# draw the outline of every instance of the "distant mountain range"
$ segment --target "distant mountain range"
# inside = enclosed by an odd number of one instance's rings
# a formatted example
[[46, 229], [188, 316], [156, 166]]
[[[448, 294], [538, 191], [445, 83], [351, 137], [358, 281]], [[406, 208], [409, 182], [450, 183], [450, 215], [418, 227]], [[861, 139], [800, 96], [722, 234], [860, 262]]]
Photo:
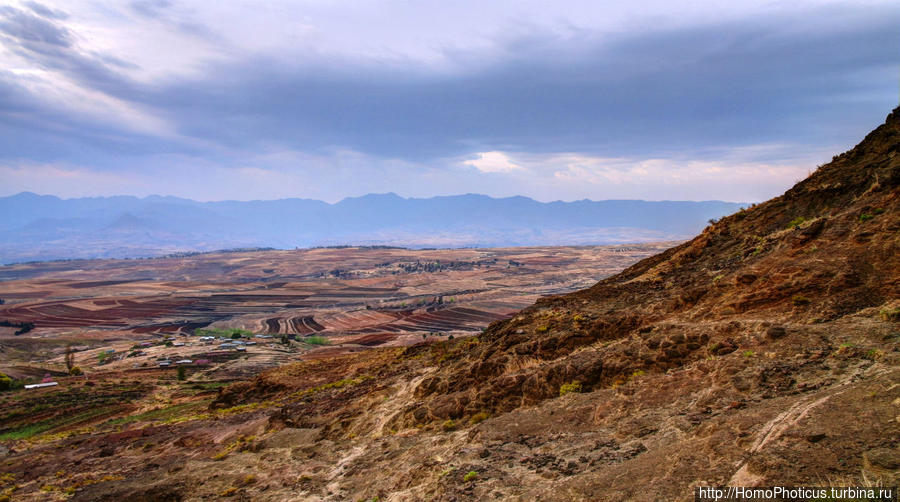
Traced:
[[80, 258], [117, 258], [151, 256], [180, 252], [252, 247], [290, 248], [352, 244], [421, 247], [486, 247], [536, 245], [575, 245], [674, 240], [690, 237], [704, 227], [709, 219], [733, 213], [745, 204], [717, 201], [662, 201], [616, 200], [542, 203], [526, 197], [495, 198], [474, 194], [416, 199], [390, 194], [373, 194], [345, 199], [334, 204], [308, 199], [202, 202], [166, 196], [131, 197], [122, 196], [67, 199], [25, 192], [0, 199], [0, 262]]

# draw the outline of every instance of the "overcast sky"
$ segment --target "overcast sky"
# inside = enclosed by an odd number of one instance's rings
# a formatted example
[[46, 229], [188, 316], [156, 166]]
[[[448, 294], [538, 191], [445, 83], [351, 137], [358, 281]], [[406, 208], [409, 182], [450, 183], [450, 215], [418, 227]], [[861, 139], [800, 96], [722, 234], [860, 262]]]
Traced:
[[342, 0], [260, 1], [101, 0], [11, 1], [0, 7], [0, 196], [27, 190], [66, 197], [123, 194], [166, 194], [205, 200], [301, 197], [333, 201], [376, 191], [419, 197], [475, 192], [496, 196], [525, 195], [544, 201], [617, 198], [756, 201], [780, 194], [833, 155], [854, 145], [897, 105], [900, 76], [900, 2], [629, 1]]

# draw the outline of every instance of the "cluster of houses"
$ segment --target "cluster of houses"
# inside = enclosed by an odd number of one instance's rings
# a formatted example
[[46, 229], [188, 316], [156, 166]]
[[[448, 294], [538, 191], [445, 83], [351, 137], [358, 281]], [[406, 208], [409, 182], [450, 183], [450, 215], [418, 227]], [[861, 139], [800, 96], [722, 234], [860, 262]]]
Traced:
[[[173, 361], [168, 359], [164, 359], [157, 362], [160, 367], [168, 367], [173, 365]], [[195, 362], [190, 359], [179, 359], [181, 360], [174, 361], [174, 365], [189, 365]], [[199, 359], [197, 363], [199, 364]]]
[[[197, 339], [205, 345], [212, 345], [218, 342], [216, 350], [229, 351], [245, 352], [248, 346], [255, 346], [258, 342], [238, 339], [223, 338], [214, 336], [202, 336]], [[209, 364], [210, 361], [206, 359], [200, 359], [192, 361], [191, 359], [180, 359], [174, 361], [168, 358], [164, 358], [157, 361], [158, 366], [162, 368], [187, 365], [200, 365]]]

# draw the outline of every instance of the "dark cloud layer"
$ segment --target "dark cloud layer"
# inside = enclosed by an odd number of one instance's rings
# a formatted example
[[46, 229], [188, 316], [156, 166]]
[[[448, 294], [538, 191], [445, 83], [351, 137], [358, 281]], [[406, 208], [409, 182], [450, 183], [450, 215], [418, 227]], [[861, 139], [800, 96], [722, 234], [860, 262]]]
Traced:
[[[483, 54], [449, 53], [458, 70], [435, 72], [394, 62], [308, 60], [295, 63], [264, 57], [209, 66], [200, 77], [145, 85], [125, 76], [130, 63], [105, 55], [85, 52], [76, 45], [65, 14], [30, 1], [28, 10], [5, 7], [0, 10], [0, 31], [4, 45], [42, 68], [58, 72], [83, 86], [152, 113], [172, 124], [176, 137], [134, 132], [49, 105], [15, 74], [0, 72], [0, 106], [6, 113], [0, 118], [2, 157], [45, 161], [64, 160], [93, 165], [119, 165], [123, 158], [152, 154], [182, 153], [227, 162], [225, 151], [251, 151], [274, 146], [317, 153], [346, 149], [375, 156], [423, 162], [482, 151], [573, 152], [608, 156], [653, 155], [770, 143], [801, 143], [820, 146], [843, 144], [893, 106], [898, 58], [895, 42], [900, 34], [900, 6], [872, 8], [863, 14], [847, 8], [817, 9], [794, 15], [600, 37], [587, 31], [564, 38], [535, 33], [505, 41], [487, 65]], [[142, 0], [130, 4], [142, 16], [164, 19], [171, 2]]]

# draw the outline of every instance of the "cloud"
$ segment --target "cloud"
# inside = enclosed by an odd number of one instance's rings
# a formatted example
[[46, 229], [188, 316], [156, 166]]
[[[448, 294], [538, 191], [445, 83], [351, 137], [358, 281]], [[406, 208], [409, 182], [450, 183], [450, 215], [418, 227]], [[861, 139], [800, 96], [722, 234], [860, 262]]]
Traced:
[[512, 161], [504, 152], [494, 151], [490, 152], [478, 153], [476, 159], [464, 161], [464, 164], [473, 167], [479, 171], [486, 173], [507, 173], [522, 168]]
[[35, 52], [42, 52], [46, 50], [45, 46], [54, 46], [66, 48], [71, 46], [71, 35], [69, 31], [44, 18], [13, 7], [0, 7], [0, 13], [3, 17], [0, 21], [0, 31], [7, 39], [20, 46]]
[[[850, 146], [895, 104], [896, 53], [884, 40], [896, 39], [900, 5], [873, 2], [864, 9], [801, 3], [771, 11], [738, 2], [733, 7], [697, 6], [675, 16], [664, 3], [640, 5], [648, 14], [669, 13], [653, 21], [592, 3], [564, 2], [555, 9], [560, 19], [547, 21], [543, 6], [487, 5], [476, 20], [465, 1], [430, 8], [390, 2], [359, 2], [351, 9], [336, 3], [301, 2], [286, 10], [275, 4], [249, 9], [236, 2], [211, 7], [150, 0], [104, 8], [74, 0], [62, 9], [30, 2], [0, 8], [0, 137], [0, 167], [21, 163], [78, 165], [80, 170], [133, 176], [135, 193], [149, 174], [181, 169], [194, 197], [245, 197], [249, 185], [255, 194], [292, 193], [330, 199], [373, 191], [393, 191], [415, 196], [447, 190], [533, 195], [541, 199], [614, 196], [620, 192], [648, 198], [716, 198], [716, 192], [766, 194], [785, 188], [807, 163], [813, 165]], [[196, 182], [214, 174], [237, 185]]]
[[144, 16], [152, 18], [160, 18], [165, 10], [172, 6], [172, 2], [168, 0], [136, 0], [129, 3], [129, 5], [134, 11]]
[[53, 9], [35, 1], [25, 1], [23, 4], [37, 14], [43, 17], [53, 19], [63, 20], [69, 17], [68, 13], [60, 10]]

